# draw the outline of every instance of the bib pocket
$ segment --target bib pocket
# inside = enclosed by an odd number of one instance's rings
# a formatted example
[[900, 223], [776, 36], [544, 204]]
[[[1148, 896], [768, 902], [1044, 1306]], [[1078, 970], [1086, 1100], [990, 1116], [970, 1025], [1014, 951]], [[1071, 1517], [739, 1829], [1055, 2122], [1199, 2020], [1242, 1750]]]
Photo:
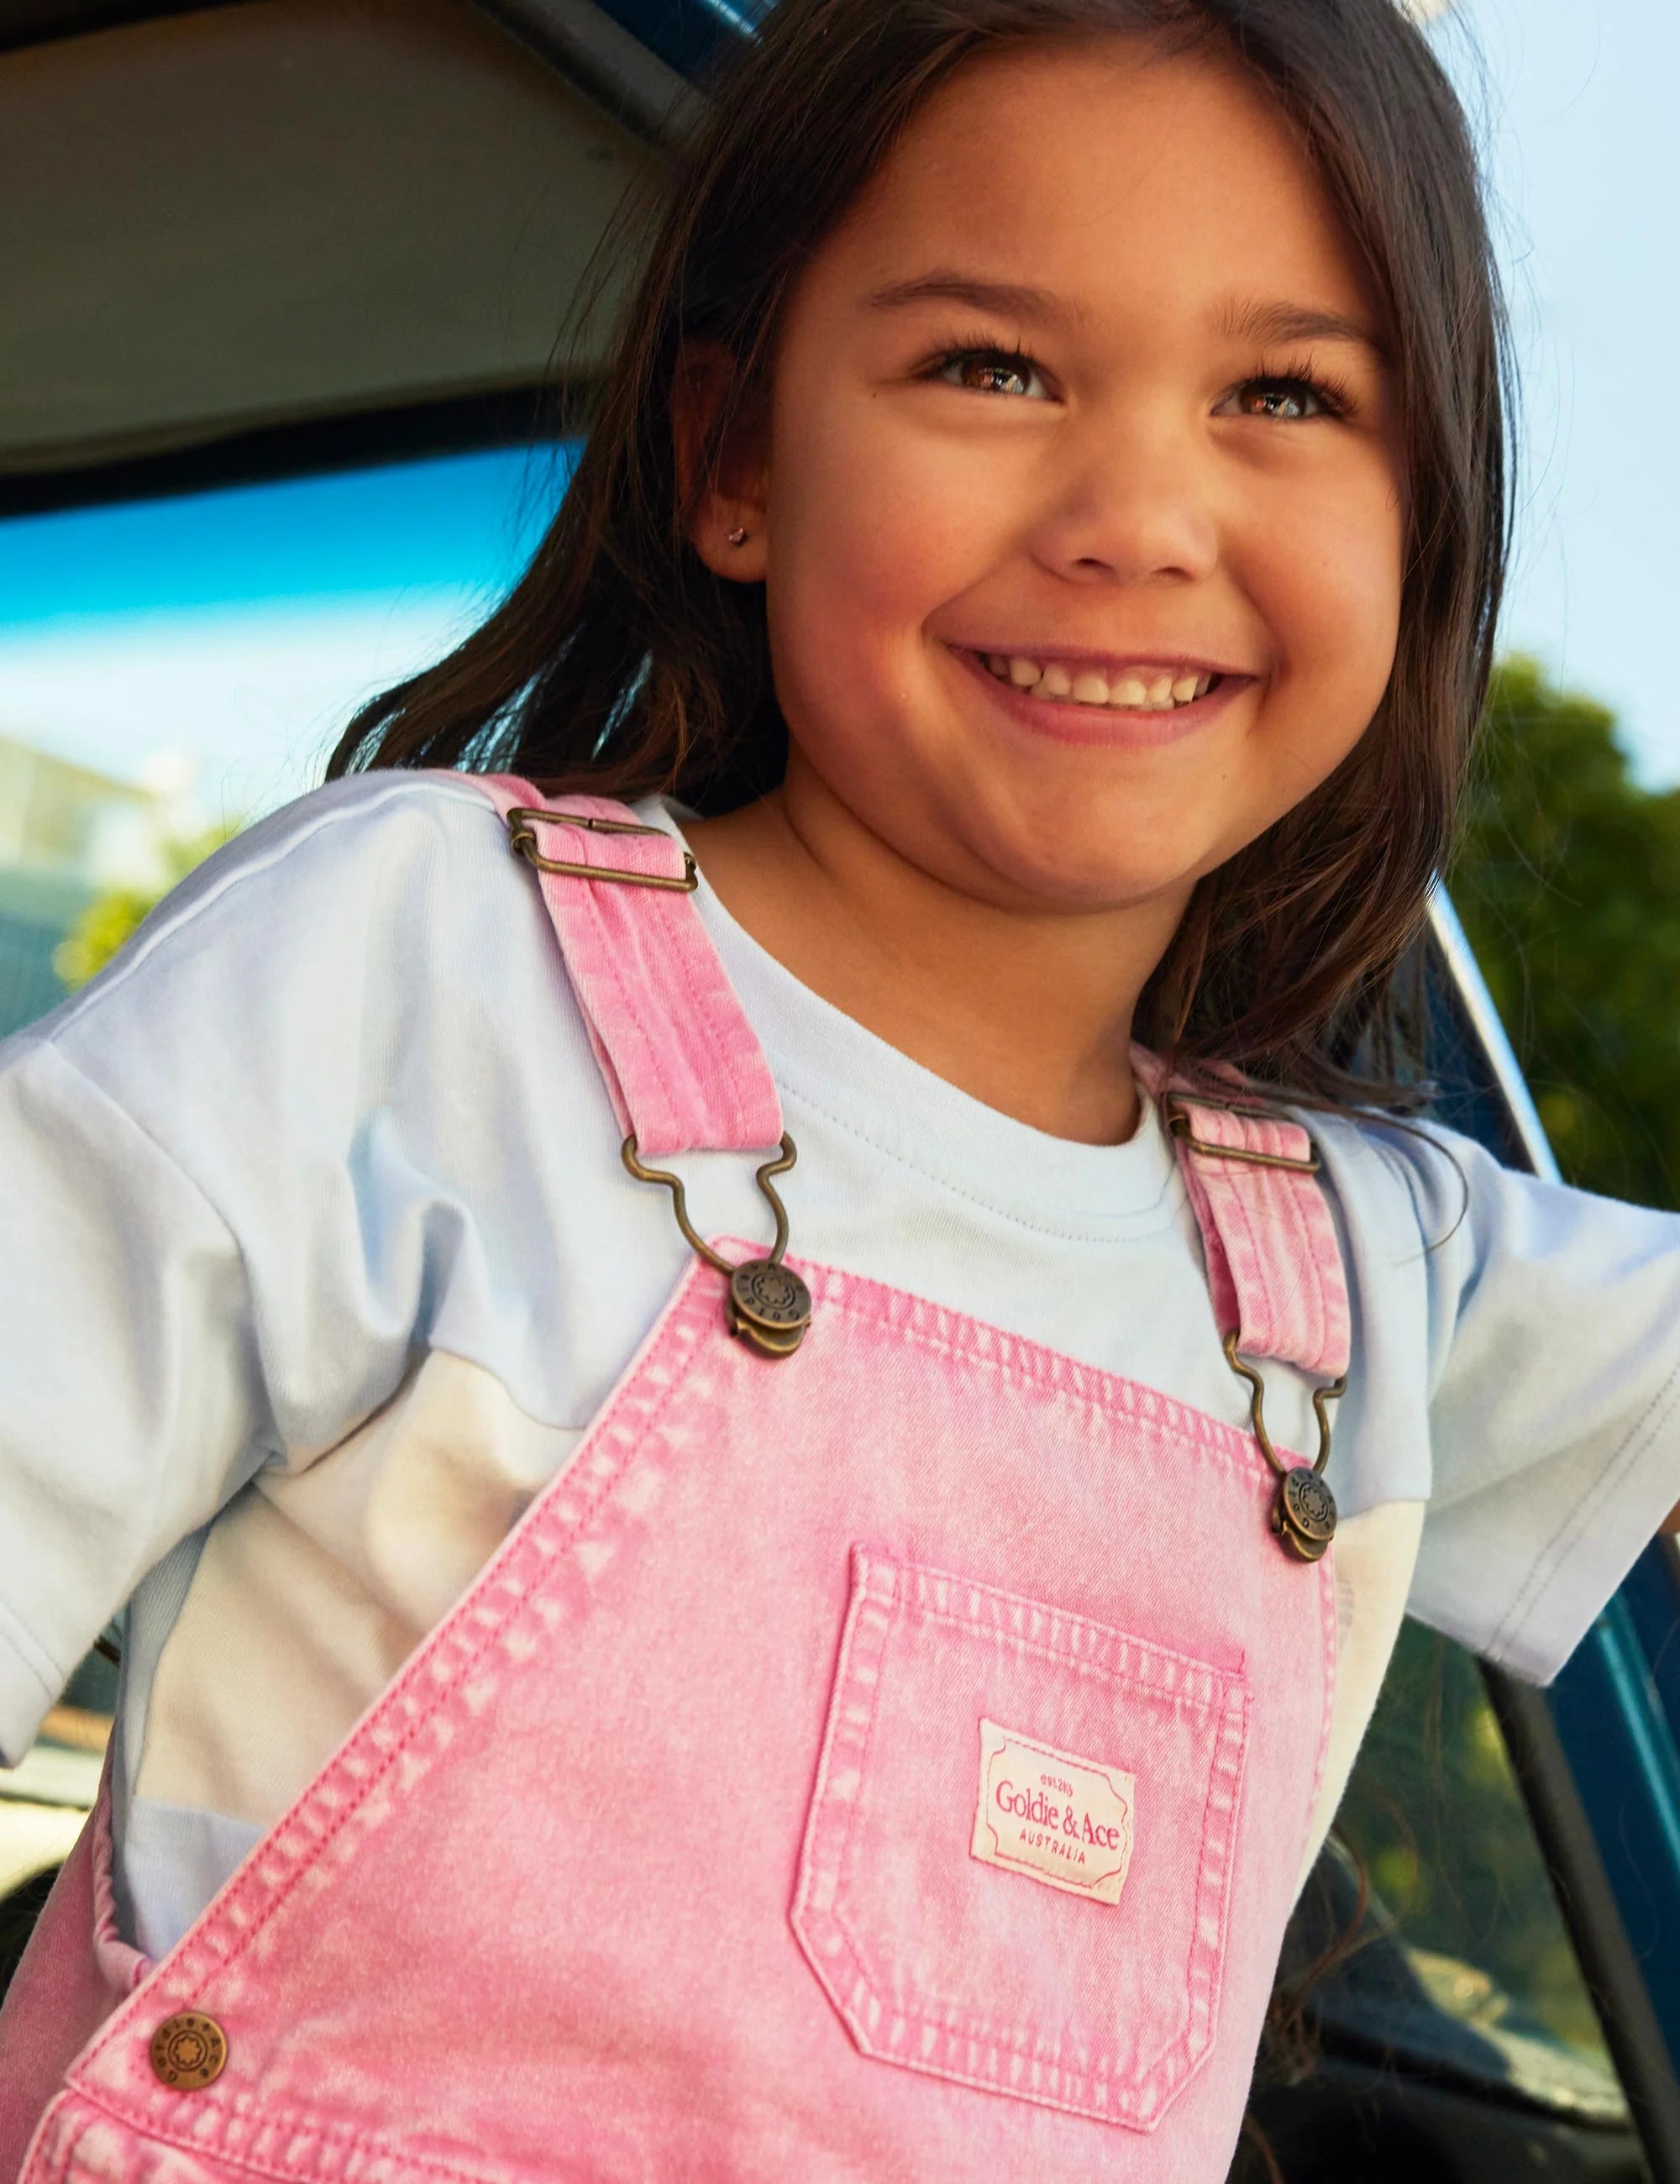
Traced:
[[1214, 1666], [1061, 1609], [861, 1548], [854, 1551], [852, 1592], [792, 1917], [804, 1955], [863, 2052], [886, 2062], [1136, 2129], [1152, 2130], [1215, 2040], [1247, 1737], [1248, 1690], [1241, 1666]]

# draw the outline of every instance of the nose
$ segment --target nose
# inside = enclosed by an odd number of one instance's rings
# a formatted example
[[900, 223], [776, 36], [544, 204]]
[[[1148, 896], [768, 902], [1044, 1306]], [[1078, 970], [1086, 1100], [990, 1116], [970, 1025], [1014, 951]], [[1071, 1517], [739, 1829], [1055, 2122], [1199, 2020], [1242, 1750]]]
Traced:
[[1134, 410], [1121, 418], [1110, 412], [1092, 416], [1059, 448], [1044, 505], [1034, 528], [1032, 550], [1043, 566], [1065, 580], [1128, 587], [1197, 580], [1210, 574], [1219, 558], [1219, 526], [1204, 454], [1181, 419]]

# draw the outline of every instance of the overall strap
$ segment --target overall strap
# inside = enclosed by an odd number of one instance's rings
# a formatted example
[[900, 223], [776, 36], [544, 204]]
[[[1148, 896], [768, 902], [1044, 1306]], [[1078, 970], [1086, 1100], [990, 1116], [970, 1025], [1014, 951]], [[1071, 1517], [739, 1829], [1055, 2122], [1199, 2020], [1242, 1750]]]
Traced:
[[1152, 1056], [1137, 1057], [1142, 1078], [1160, 1101], [1203, 1241], [1212, 1302], [1221, 1334], [1236, 1334], [1236, 1349], [1246, 1357], [1277, 1360], [1329, 1380], [1340, 1380], [1349, 1364], [1351, 1323], [1346, 1273], [1329, 1203], [1318, 1177], [1318, 1159], [1307, 1131], [1298, 1123], [1238, 1105], [1219, 1105], [1162, 1085], [1162, 1072]]
[[[697, 1150], [754, 1150], [777, 1145], [783, 1134], [779, 1100], [768, 1065], [694, 905], [693, 861], [669, 833], [643, 827], [625, 805], [584, 794], [550, 800], [518, 777], [452, 775], [484, 794], [509, 825], [510, 843], [531, 861], [620, 1124], [645, 1161]], [[1334, 1380], [1347, 1370], [1351, 1314], [1340, 1248], [1309, 1135], [1299, 1123], [1166, 1088], [1159, 1061], [1135, 1049], [1138, 1078], [1160, 1100], [1203, 1241], [1215, 1318], [1243, 1356], [1284, 1362]]]
[[778, 1095], [767, 1063], [693, 902], [693, 861], [670, 833], [643, 826], [623, 804], [584, 794], [550, 800], [516, 777], [450, 775], [485, 794], [509, 825], [510, 845], [531, 862], [621, 1130], [646, 1159], [695, 1151], [760, 1150], [778, 1145], [783, 1129]]

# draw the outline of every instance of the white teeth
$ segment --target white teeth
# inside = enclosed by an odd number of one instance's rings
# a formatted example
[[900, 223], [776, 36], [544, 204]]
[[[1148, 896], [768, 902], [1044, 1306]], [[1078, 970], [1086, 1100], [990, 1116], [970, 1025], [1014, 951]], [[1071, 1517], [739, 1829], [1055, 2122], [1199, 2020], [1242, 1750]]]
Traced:
[[1134, 670], [1121, 673], [1111, 681], [1107, 674], [1082, 665], [1050, 661], [1042, 666], [1036, 659], [1022, 655], [981, 654], [982, 662], [994, 677], [1042, 698], [1117, 709], [1162, 712], [1198, 700], [1207, 694], [1216, 677], [1210, 673], [1173, 673], [1158, 670]]

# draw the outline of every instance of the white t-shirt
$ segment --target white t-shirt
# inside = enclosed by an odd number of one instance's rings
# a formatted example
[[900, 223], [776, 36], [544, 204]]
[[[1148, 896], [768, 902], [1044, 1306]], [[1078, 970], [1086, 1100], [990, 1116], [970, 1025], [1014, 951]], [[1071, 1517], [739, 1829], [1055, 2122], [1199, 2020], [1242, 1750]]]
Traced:
[[[106, 977], [0, 1051], [0, 1754], [14, 1764], [92, 1637], [132, 1595], [116, 1756], [120, 1902], [126, 1930], [151, 1954], [168, 1947], [311, 1776], [567, 1456], [687, 1268], [667, 1195], [625, 1174], [611, 1111], [540, 899], [487, 801], [446, 777], [381, 773], [335, 784], [259, 825], [192, 875]], [[1331, 1754], [1312, 1848], [1334, 1812], [1405, 1609], [1533, 1679], [1556, 1670], [1680, 1492], [1680, 1221], [1505, 1173], [1471, 1142], [1344, 1121], [1315, 1121], [1349, 1268], [1355, 1334], [1329, 1474], [1343, 1514], [1336, 1551], [1343, 1648]], [[695, 901], [768, 1056], [799, 1158], [784, 1184], [796, 1255], [871, 1275], [1245, 1425], [1246, 1395], [1221, 1354], [1193, 1219], [1155, 1116], [1115, 1148], [1059, 1141], [993, 1112], [911, 1062], [806, 989], [737, 928], [704, 883]], [[708, 1154], [682, 1162], [702, 1231], [763, 1232], [750, 1158]], [[1316, 1447], [1305, 1382], [1268, 1368], [1268, 1423], [1288, 1446]]]

